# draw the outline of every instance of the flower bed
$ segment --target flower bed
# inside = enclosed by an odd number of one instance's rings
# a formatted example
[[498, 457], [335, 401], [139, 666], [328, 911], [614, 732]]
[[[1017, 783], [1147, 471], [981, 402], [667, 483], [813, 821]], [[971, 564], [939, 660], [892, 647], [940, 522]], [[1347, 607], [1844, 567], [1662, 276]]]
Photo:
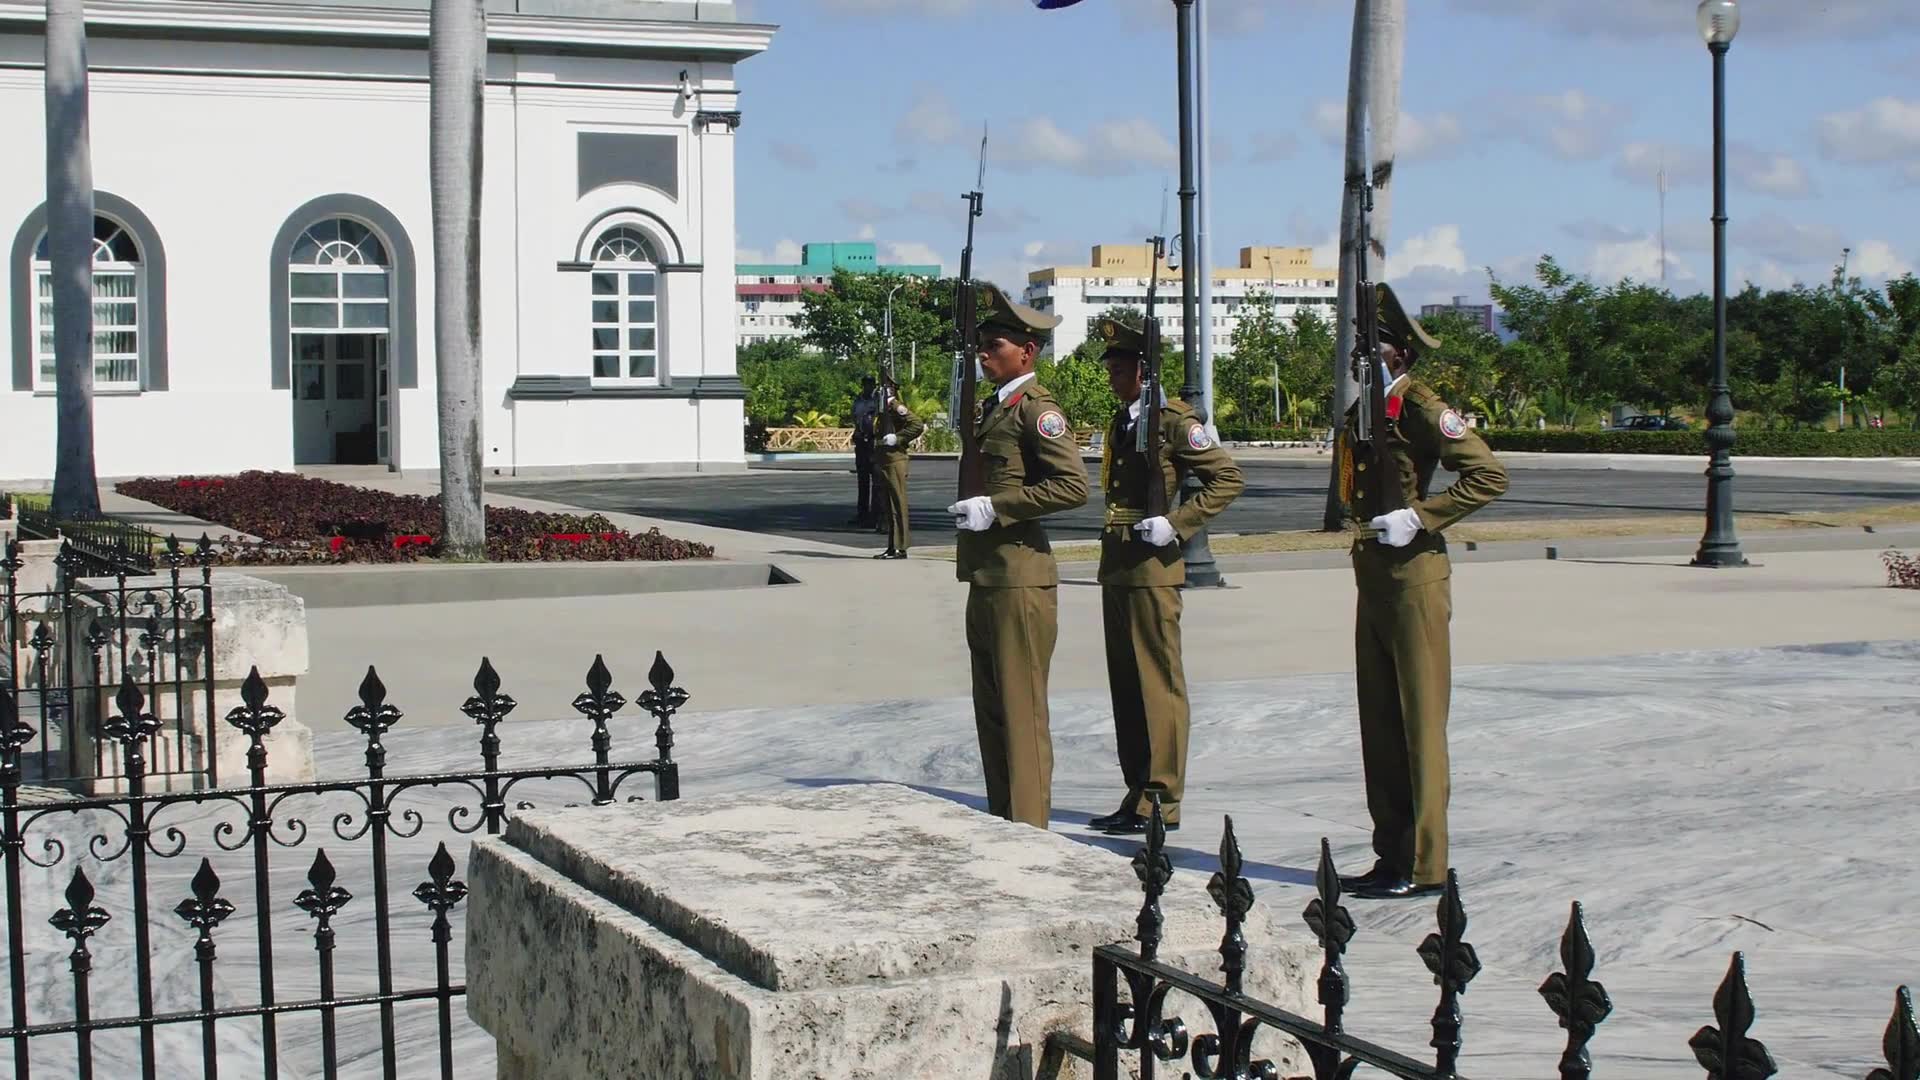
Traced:
[[[259, 537], [261, 542], [220, 541], [215, 546], [220, 563], [231, 565], [279, 565], [414, 562], [438, 557], [441, 520], [439, 498], [394, 494], [286, 473], [254, 471], [221, 477], [140, 478], [117, 483], [117, 490], [128, 496]], [[672, 538], [655, 529], [637, 535], [619, 529], [603, 515], [547, 514], [518, 509], [489, 507], [486, 512], [486, 553], [489, 561], [664, 561], [712, 557], [711, 546]]]
[[1896, 588], [1920, 589], [1920, 558], [1890, 549], [1882, 554], [1882, 560], [1886, 567], [1888, 576], [1888, 586]]

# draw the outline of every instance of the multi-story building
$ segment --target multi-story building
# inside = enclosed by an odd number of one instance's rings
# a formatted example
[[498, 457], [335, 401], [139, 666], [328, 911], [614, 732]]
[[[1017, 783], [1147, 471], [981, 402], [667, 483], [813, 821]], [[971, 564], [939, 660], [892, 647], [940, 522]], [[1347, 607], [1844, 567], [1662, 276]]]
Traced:
[[[100, 0], [86, 10], [94, 203], [94, 447], [100, 475], [208, 473], [346, 462], [430, 472], [438, 469], [431, 202], [427, 164], [429, 0], [331, 0], [306, 5], [244, 0]], [[742, 469], [743, 396], [724, 304], [734, 273], [734, 130], [741, 116], [734, 66], [766, 50], [775, 28], [737, 21], [732, 3], [555, 1], [489, 5], [484, 186], [477, 217], [484, 333], [481, 453], [489, 474], [584, 468]], [[0, 172], [0, 226], [11, 240], [0, 336], [11, 348], [11, 381], [0, 385], [0, 476], [28, 481], [53, 475], [56, 426], [43, 132], [45, 3], [0, 0], [0, 130], [15, 166]]]
[[1465, 317], [1490, 333], [1496, 332], [1494, 313], [1495, 309], [1491, 304], [1481, 305], [1469, 304], [1467, 296], [1455, 295], [1450, 304], [1424, 304], [1421, 309], [1421, 318], [1425, 319], [1444, 314], [1457, 314]]
[[800, 320], [802, 292], [826, 292], [836, 271], [938, 278], [941, 271], [940, 265], [880, 264], [873, 242], [834, 242], [803, 244], [800, 264], [741, 264], [736, 267], [736, 345], [743, 346], [800, 336], [803, 332]]
[[[1313, 266], [1311, 248], [1258, 246], [1241, 248], [1237, 267], [1212, 269], [1212, 310], [1199, 315], [1205, 321], [1198, 331], [1210, 337], [1216, 353], [1228, 351], [1238, 322], [1266, 297], [1271, 297], [1281, 318], [1290, 319], [1301, 310], [1313, 311], [1331, 323], [1337, 304], [1337, 271]], [[1063, 318], [1052, 337], [1052, 350], [1061, 356], [1071, 352], [1088, 338], [1091, 320], [1114, 306], [1144, 312], [1151, 254], [1146, 244], [1106, 244], [1093, 246], [1089, 266], [1052, 266], [1029, 273], [1025, 303]], [[1168, 346], [1178, 348], [1186, 328], [1181, 307], [1181, 273], [1163, 261], [1158, 269], [1159, 285], [1155, 311]]]

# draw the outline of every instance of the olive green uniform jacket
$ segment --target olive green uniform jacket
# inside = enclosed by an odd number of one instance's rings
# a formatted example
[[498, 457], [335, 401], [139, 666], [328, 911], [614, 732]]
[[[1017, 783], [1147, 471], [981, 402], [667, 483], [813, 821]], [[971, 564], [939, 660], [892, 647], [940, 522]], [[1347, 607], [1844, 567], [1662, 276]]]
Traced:
[[[1376, 854], [1383, 863], [1421, 884], [1443, 883], [1449, 867], [1447, 817], [1451, 783], [1446, 735], [1450, 696], [1450, 567], [1444, 530], [1507, 491], [1508, 473], [1481, 439], [1429, 386], [1404, 375], [1389, 391], [1389, 420], [1380, 436], [1399, 464], [1405, 504], [1417, 513], [1423, 527], [1405, 547], [1393, 548], [1374, 539], [1361, 507], [1379, 470], [1354, 453], [1354, 412], [1338, 443], [1341, 483], [1351, 525], [1359, 535], [1351, 549], [1358, 596], [1356, 616], [1356, 675], [1366, 784]], [[1437, 493], [1431, 487], [1440, 466], [1459, 475], [1455, 482]]]
[[989, 399], [976, 425], [987, 488], [997, 518], [985, 532], [960, 531], [956, 549], [956, 577], [970, 584], [966, 618], [976, 722], [990, 813], [1045, 828], [1049, 819], [1052, 761], [1046, 684], [1057, 635], [1057, 568], [1041, 517], [1082, 506], [1089, 498], [1087, 475], [1066, 416], [1048, 390], [1031, 379], [1005, 400]]

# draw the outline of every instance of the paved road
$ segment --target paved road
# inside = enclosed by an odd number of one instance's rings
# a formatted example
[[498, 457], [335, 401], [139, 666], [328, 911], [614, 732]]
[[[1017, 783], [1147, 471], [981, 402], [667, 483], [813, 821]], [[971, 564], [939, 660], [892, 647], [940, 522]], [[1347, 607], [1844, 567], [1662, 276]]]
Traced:
[[[831, 543], [881, 549], [884, 537], [846, 525], [855, 504], [851, 462], [801, 462], [754, 467], [742, 475], [495, 481], [489, 490], [597, 510], [630, 513]], [[1510, 493], [1480, 514], [1480, 520], [1607, 518], [1700, 511], [1706, 483], [1699, 473], [1574, 469], [1514, 464]], [[1242, 459], [1248, 489], [1216, 524], [1216, 531], [1244, 533], [1318, 528], [1321, 516], [1327, 459]], [[1745, 513], [1856, 509], [1920, 500], [1920, 475], [1908, 482], [1862, 479], [1837, 462], [1831, 477], [1737, 476], [1736, 507]], [[952, 544], [952, 523], [944, 508], [953, 501], [958, 465], [947, 459], [913, 461], [909, 492], [916, 542], [931, 545]], [[1076, 513], [1049, 519], [1049, 533], [1058, 540], [1096, 538], [1101, 514], [1098, 493]], [[1098, 463], [1088, 463], [1096, 483]]]

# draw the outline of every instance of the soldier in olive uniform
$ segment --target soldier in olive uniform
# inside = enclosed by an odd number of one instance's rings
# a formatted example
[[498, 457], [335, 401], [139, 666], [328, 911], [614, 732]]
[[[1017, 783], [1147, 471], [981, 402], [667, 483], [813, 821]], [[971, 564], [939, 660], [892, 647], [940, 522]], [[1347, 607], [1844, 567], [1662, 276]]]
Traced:
[[1057, 631], [1057, 567], [1040, 517], [1082, 506], [1089, 496], [1086, 472], [1064, 411], [1032, 374], [1036, 356], [1059, 319], [1010, 300], [998, 288], [986, 284], [978, 304], [980, 369], [998, 388], [984, 399], [974, 427], [983, 460], [986, 493], [949, 505], [957, 530], [957, 578], [970, 584], [965, 618], [976, 721], [990, 813], [1046, 829], [1049, 822], [1052, 766], [1047, 685]]
[[[1368, 873], [1342, 881], [1359, 898], [1381, 899], [1426, 896], [1442, 891], [1449, 868], [1447, 814], [1450, 786], [1446, 731], [1450, 692], [1450, 564], [1443, 530], [1507, 491], [1507, 471], [1455, 410], [1409, 372], [1421, 352], [1440, 344], [1406, 313], [1390, 288], [1380, 285], [1377, 312], [1388, 411], [1375, 434], [1399, 463], [1406, 507], [1362, 521], [1360, 514], [1370, 478], [1366, 462], [1353, 454], [1357, 408], [1349, 414], [1338, 444], [1341, 484], [1350, 522], [1358, 535], [1350, 551], [1357, 585], [1356, 663], [1363, 760], [1377, 862]], [[1443, 492], [1431, 493], [1433, 475], [1439, 466], [1459, 476]]]
[[908, 513], [907, 486], [911, 443], [925, 431], [925, 424], [892, 394], [888, 394], [882, 408], [892, 414], [891, 431], [875, 436], [875, 470], [882, 489], [881, 518], [888, 531], [888, 547], [876, 559], [906, 559], [911, 538]]
[[[1107, 662], [1119, 760], [1127, 792], [1117, 812], [1090, 820], [1089, 826], [1113, 834], [1142, 833], [1148, 826], [1151, 804], [1145, 794], [1150, 786], [1160, 791], [1166, 828], [1178, 829], [1184, 785], [1189, 726], [1189, 708], [1182, 660], [1180, 623], [1185, 569], [1181, 545], [1243, 492], [1242, 472], [1189, 405], [1160, 395], [1160, 475], [1148, 476], [1146, 455], [1137, 449], [1146, 335], [1116, 320], [1101, 319], [1096, 331], [1105, 342], [1104, 359], [1114, 395], [1122, 402], [1106, 434], [1101, 483], [1106, 503], [1099, 572]], [[1167, 494], [1169, 510], [1165, 516], [1146, 516], [1147, 484], [1158, 483]], [[1197, 475], [1203, 486], [1189, 501], [1175, 506], [1182, 479]]]

